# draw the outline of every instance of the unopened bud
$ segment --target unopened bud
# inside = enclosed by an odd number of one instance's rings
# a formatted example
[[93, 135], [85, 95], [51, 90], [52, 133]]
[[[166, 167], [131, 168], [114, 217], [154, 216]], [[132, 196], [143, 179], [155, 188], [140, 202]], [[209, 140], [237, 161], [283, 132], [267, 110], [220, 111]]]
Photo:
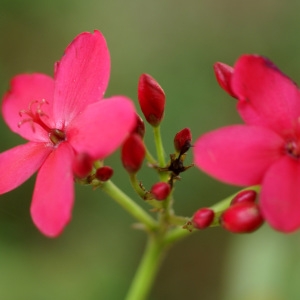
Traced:
[[260, 211], [259, 207], [256, 203], [252, 202], [242, 202], [229, 207], [220, 217], [220, 222], [223, 228], [233, 233], [248, 233], [252, 232], [256, 230], [263, 224], [264, 220]]
[[184, 129], [180, 131], [175, 135], [174, 140], [174, 146], [177, 152], [183, 154], [187, 152], [191, 146], [192, 136], [191, 132], [189, 128], [184, 128]]
[[159, 182], [155, 184], [154, 184], [151, 189], [151, 193], [155, 199], [161, 201], [161, 200], [165, 200], [169, 195], [171, 190], [171, 188], [169, 184], [165, 182]]
[[218, 62], [213, 65], [216, 78], [220, 86], [230, 95], [235, 98], [237, 98], [236, 97], [231, 87], [231, 80], [233, 73], [234, 69], [232, 67], [227, 65], [223, 63]]
[[139, 79], [138, 86], [138, 98], [141, 109], [148, 123], [154, 126], [158, 126], [163, 118], [165, 105], [165, 95], [163, 90], [154, 78], [147, 74], [142, 74]]
[[208, 208], [201, 208], [195, 212], [192, 219], [192, 223], [195, 228], [200, 229], [204, 229], [210, 226], [214, 219], [214, 217], [215, 215], [213, 210]]
[[91, 172], [93, 165], [93, 161], [90, 156], [86, 153], [79, 153], [77, 154], [76, 154], [72, 164], [72, 169], [75, 176], [79, 178], [83, 178], [87, 176]]
[[124, 168], [130, 173], [135, 173], [141, 168], [143, 161], [145, 157], [146, 151], [144, 144], [141, 138], [138, 134], [131, 134], [125, 141], [122, 147], [121, 152], [121, 158]]
[[252, 190], [246, 190], [239, 192], [232, 200], [230, 204], [231, 205], [238, 204], [236, 203], [249, 202], [255, 202], [257, 194], [256, 191]]
[[95, 175], [98, 180], [103, 181], [107, 181], [112, 177], [113, 173], [113, 169], [111, 167], [107, 166], [104, 166], [100, 168], [96, 170], [96, 171]]
[[132, 133], [136, 133], [137, 134], [142, 138], [144, 137], [145, 133], [145, 125], [143, 120], [137, 113], [136, 115], [136, 124], [132, 131]]

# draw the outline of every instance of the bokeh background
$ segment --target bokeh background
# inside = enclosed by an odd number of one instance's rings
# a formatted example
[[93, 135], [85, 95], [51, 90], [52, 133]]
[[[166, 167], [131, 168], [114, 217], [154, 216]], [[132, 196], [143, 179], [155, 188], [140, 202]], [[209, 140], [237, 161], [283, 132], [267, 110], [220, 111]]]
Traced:
[[[1, 95], [7, 90], [10, 78], [19, 73], [30, 72], [42, 72], [53, 75], [53, 65], [61, 56], [65, 48], [78, 33], [100, 29], [107, 39], [112, 59], [111, 79], [106, 95], [124, 94], [130, 97], [137, 103], [137, 83], [140, 73], [148, 73], [155, 77], [165, 90], [167, 97], [166, 113], [162, 128], [166, 154], [173, 152], [173, 136], [184, 127], [190, 127], [195, 139], [203, 133], [221, 126], [241, 122], [235, 110], [235, 102], [218, 87], [212, 69], [212, 64], [218, 60], [232, 65], [240, 55], [246, 53], [255, 53], [267, 56], [295, 81], [300, 83], [300, 40], [299, 36], [300, 1], [254, 0], [250, 1], [228, 0], [154, 0], [150, 1], [134, 0], [54, 0], [50, 1], [26, 0], [0, 0], [0, 89]], [[49, 239], [41, 235], [33, 225], [29, 213], [29, 209], [34, 182], [34, 177], [15, 190], [0, 197], [0, 299], [11, 300], [17, 299], [46, 300], [60, 299], [69, 300], [123, 299], [133, 276], [145, 244], [144, 233], [130, 228], [134, 220], [100, 190], [93, 191], [88, 187], [77, 186], [73, 219], [61, 236], [55, 239]], [[153, 300], [181, 299], [226, 300], [274, 300], [299, 299], [300, 291], [299, 281], [300, 271], [300, 233], [285, 235], [273, 231], [265, 224], [262, 229], [250, 235], [233, 235], [219, 228], [209, 229], [192, 235], [174, 246], [165, 259], [149, 298]], [[211, 205], [234, 192], [238, 188], [219, 183], [195, 168], [183, 174], [182, 181], [176, 183], [175, 198], [175, 210], [179, 215], [190, 216], [200, 207]], [[114, 181], [139, 201], [131, 191], [128, 179], [119, 162], [119, 151], [106, 162], [115, 168]], [[23, 142], [21, 138], [10, 132], [1, 118], [0, 123], [0, 152]], [[146, 186], [151, 186], [157, 179], [153, 172], [146, 170], [140, 176]], [[147, 127], [146, 145], [153, 151], [151, 128]], [[192, 162], [192, 152], [187, 159]]]

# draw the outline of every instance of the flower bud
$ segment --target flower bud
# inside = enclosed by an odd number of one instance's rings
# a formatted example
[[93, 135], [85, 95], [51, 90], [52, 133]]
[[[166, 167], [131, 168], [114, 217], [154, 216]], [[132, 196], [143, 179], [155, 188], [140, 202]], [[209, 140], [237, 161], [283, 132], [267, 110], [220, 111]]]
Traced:
[[187, 152], [191, 146], [192, 136], [191, 132], [189, 128], [184, 128], [184, 129], [180, 131], [175, 135], [174, 140], [174, 146], [177, 152], [183, 154]]
[[263, 224], [264, 220], [260, 211], [259, 207], [256, 203], [252, 202], [242, 202], [229, 207], [226, 211], [224, 211], [220, 218], [220, 222], [222, 227], [227, 230], [233, 233], [248, 233], [252, 232], [256, 230]]
[[231, 67], [223, 63], [218, 62], [213, 65], [216, 78], [220, 86], [230, 95], [235, 98], [237, 98], [236, 97], [231, 87], [231, 80], [233, 73], [234, 69]]
[[163, 90], [154, 78], [147, 74], [142, 74], [139, 79], [138, 86], [138, 98], [141, 109], [148, 123], [154, 126], [158, 126], [162, 119], [164, 114], [165, 100], [165, 95]]
[[159, 182], [155, 184], [154, 184], [151, 189], [151, 193], [155, 199], [161, 201], [161, 200], [165, 200], [169, 195], [171, 190], [171, 188], [169, 184], [165, 182]]
[[195, 212], [192, 219], [192, 223], [195, 228], [200, 229], [204, 229], [210, 226], [214, 219], [214, 217], [215, 215], [213, 210], [208, 208], [201, 208]]
[[88, 176], [92, 169], [93, 165], [93, 161], [90, 156], [86, 153], [79, 153], [77, 154], [76, 154], [74, 159], [72, 163], [72, 169], [75, 176], [79, 178], [83, 178], [87, 176]]
[[249, 202], [255, 202], [257, 194], [256, 191], [252, 190], [246, 190], [239, 192], [232, 200], [230, 204], [231, 205], [238, 204], [236, 203]]
[[121, 151], [121, 158], [124, 168], [130, 173], [135, 173], [141, 168], [143, 161], [145, 157], [146, 151], [144, 144], [141, 138], [138, 134], [135, 133], [128, 136], [123, 145]]
[[139, 135], [142, 139], [144, 137], [145, 133], [145, 125], [143, 120], [137, 113], [136, 116], [136, 124], [131, 133], [135, 133]]
[[98, 169], [97, 170], [95, 174], [96, 178], [101, 181], [107, 181], [112, 177], [113, 173], [113, 169], [110, 167], [108, 166], [104, 166]]

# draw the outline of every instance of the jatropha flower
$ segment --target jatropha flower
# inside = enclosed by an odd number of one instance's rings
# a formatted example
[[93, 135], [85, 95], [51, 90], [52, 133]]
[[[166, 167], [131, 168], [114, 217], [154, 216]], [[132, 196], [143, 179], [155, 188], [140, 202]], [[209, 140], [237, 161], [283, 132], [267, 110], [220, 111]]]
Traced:
[[0, 194], [5, 193], [19, 186], [38, 170], [31, 207], [31, 214], [34, 222], [41, 232], [48, 236], [53, 237], [59, 234], [70, 220], [74, 197], [72, 163], [76, 153], [86, 153], [93, 159], [103, 159], [112, 153], [123, 141], [134, 126], [136, 118], [133, 104], [129, 99], [123, 96], [116, 96], [106, 99], [102, 99], [108, 83], [110, 71], [110, 58], [105, 39], [99, 31], [92, 33], [85, 32], [77, 36], [67, 48], [61, 60], [55, 64], [54, 79], [44, 74], [36, 73], [18, 75], [12, 79], [10, 89], [4, 96], [2, 107], [3, 118], [12, 131], [29, 141], [0, 154]]
[[237, 104], [237, 109], [245, 124], [228, 126], [213, 131], [204, 135], [197, 140], [194, 147], [195, 163], [199, 168], [218, 179], [228, 183], [242, 186], [261, 185], [261, 191], [259, 196], [260, 208], [265, 219], [274, 228], [283, 232], [292, 232], [300, 227], [300, 190], [299, 186], [300, 178], [300, 92], [297, 86], [272, 63], [266, 58], [254, 55], [243, 55], [238, 60], [233, 68], [220, 63], [215, 64], [216, 75], [220, 84], [229, 94], [238, 99]]

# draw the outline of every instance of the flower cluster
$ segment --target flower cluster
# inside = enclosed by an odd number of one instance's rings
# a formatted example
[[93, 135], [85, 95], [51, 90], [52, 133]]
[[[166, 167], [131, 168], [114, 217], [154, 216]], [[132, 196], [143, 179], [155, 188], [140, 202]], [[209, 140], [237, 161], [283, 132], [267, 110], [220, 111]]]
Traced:
[[[10, 89], [3, 97], [2, 110], [3, 118], [11, 130], [28, 141], [0, 154], [0, 171], [3, 175], [0, 184], [0, 194], [8, 192], [20, 185], [36, 172], [38, 172], [30, 210], [33, 221], [41, 232], [50, 237], [58, 236], [70, 220], [74, 197], [74, 178], [79, 182], [98, 185], [109, 180], [113, 173], [113, 169], [103, 164], [104, 159], [121, 146], [121, 160], [135, 190], [141, 197], [162, 212], [172, 211], [170, 205], [174, 182], [179, 179], [181, 173], [194, 165], [184, 166], [186, 154], [190, 148], [194, 147], [194, 162], [201, 170], [226, 183], [244, 186], [262, 186], [256, 203], [256, 192], [250, 188], [239, 193], [219, 210], [213, 207], [199, 209], [184, 227], [190, 230], [219, 225], [232, 232], [251, 232], [259, 227], [265, 219], [274, 228], [283, 232], [292, 232], [300, 227], [300, 212], [297, 208], [300, 201], [300, 194], [297, 185], [300, 175], [300, 93], [298, 87], [272, 63], [264, 57], [253, 55], [242, 55], [233, 67], [220, 62], [214, 65], [215, 75], [220, 86], [231, 96], [237, 100], [237, 109], [245, 124], [227, 126], [202, 135], [193, 146], [190, 128], [185, 128], [177, 133], [174, 138], [175, 153], [171, 154], [169, 162], [165, 163], [159, 128], [164, 116], [166, 99], [164, 91], [155, 79], [147, 74], [141, 74], [138, 83], [138, 100], [145, 119], [153, 128], [158, 159], [154, 159], [144, 144], [145, 125], [141, 117], [137, 115], [132, 101], [124, 96], [103, 97], [108, 84], [110, 71], [110, 58], [105, 39], [98, 30], [93, 33], [84, 32], [77, 36], [67, 48], [61, 60], [55, 64], [54, 77], [39, 73], [17, 75], [12, 79]], [[159, 173], [159, 179], [148, 192], [135, 176], [142, 167], [146, 157], [149, 165]], [[174, 216], [173, 212], [166, 215], [171, 226], [186, 222], [186, 218]]]

